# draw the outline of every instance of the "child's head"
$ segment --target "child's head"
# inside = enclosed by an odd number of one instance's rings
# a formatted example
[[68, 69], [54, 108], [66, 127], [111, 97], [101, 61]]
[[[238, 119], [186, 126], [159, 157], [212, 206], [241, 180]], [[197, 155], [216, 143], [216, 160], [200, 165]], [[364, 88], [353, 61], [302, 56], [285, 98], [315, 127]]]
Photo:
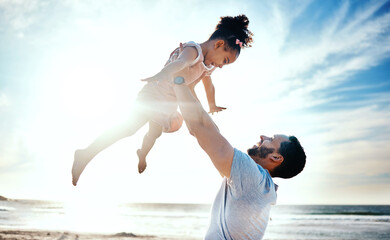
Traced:
[[253, 33], [248, 30], [248, 26], [249, 22], [248, 18], [244, 15], [240, 15], [235, 17], [228, 16], [222, 17], [219, 23], [218, 23], [214, 32], [210, 37], [208, 41], [214, 41], [214, 50], [211, 63], [218, 67], [234, 62], [239, 55], [241, 48], [251, 47]]

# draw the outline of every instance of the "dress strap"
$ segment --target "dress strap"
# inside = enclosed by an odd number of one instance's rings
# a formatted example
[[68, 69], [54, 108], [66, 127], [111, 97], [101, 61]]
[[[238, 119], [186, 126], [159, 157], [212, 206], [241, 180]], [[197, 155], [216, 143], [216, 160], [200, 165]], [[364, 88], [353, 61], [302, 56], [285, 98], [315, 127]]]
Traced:
[[196, 58], [191, 64], [190, 66], [192, 66], [199, 62], [199, 61], [203, 62], [203, 57], [202, 50], [199, 44], [196, 43], [192, 41], [188, 42], [184, 44], [183, 43], [183, 47], [195, 47], [196, 51], [197, 49], [197, 54], [198, 54]]

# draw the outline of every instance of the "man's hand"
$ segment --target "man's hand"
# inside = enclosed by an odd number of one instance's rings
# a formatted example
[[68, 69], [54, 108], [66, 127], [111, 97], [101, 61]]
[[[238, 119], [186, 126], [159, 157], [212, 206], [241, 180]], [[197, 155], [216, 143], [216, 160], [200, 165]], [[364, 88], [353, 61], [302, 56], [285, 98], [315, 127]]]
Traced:
[[165, 72], [161, 71], [160, 71], [160, 72], [153, 76], [148, 78], [142, 79], [141, 80], [141, 81], [145, 81], [150, 82], [161, 80], [168, 79], [173, 76], [170, 76], [172, 75]]

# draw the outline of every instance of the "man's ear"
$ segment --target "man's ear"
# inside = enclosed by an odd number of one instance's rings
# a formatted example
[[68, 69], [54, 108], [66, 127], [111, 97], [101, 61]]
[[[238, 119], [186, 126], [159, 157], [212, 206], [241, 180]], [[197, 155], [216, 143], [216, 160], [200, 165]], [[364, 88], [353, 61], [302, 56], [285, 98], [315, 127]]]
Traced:
[[275, 162], [275, 163], [279, 163], [280, 165], [284, 160], [284, 158], [281, 154], [275, 153], [271, 155], [271, 160]]
[[223, 40], [220, 40], [216, 41], [214, 45], [215, 49], [220, 48], [218, 47], [223, 47], [225, 43], [225, 41]]

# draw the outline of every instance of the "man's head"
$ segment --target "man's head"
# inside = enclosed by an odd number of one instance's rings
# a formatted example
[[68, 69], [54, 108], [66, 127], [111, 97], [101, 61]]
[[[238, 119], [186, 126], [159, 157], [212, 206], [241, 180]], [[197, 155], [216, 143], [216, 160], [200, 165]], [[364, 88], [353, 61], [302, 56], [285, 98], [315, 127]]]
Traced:
[[295, 136], [276, 135], [272, 138], [261, 135], [260, 138], [261, 139], [259, 143], [248, 150], [249, 156], [258, 164], [269, 171], [272, 177], [289, 178], [293, 177], [300, 173], [303, 169], [305, 165], [306, 161], [306, 156], [304, 151], [298, 140]]

